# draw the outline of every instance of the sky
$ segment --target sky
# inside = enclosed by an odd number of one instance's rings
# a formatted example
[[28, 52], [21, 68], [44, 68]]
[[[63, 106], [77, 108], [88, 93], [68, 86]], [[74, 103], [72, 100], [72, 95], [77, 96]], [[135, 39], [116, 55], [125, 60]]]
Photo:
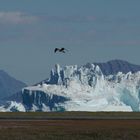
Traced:
[[[54, 66], [55, 64], [59, 64], [63, 66], [68, 65], [82, 65], [88, 62], [105, 62], [114, 59], [120, 59], [128, 61], [135, 64], [140, 64], [140, 15], [140, 0], [39, 0], [0, 0], [0, 69], [4, 70], [17, 79], [22, 81], [29, 85], [34, 84], [49, 77], [50, 71]], [[54, 48], [59, 48], [64, 47], [70, 51], [65, 54], [59, 54], [61, 53], [54, 54]]]

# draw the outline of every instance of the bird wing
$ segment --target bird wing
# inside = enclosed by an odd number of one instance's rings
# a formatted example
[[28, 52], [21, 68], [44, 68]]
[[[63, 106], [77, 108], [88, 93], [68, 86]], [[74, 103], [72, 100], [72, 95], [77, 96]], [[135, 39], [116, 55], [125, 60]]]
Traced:
[[65, 50], [65, 48], [61, 48], [60, 51], [61, 52]]
[[60, 49], [57, 48], [56, 47], [54, 51], [55, 53]]

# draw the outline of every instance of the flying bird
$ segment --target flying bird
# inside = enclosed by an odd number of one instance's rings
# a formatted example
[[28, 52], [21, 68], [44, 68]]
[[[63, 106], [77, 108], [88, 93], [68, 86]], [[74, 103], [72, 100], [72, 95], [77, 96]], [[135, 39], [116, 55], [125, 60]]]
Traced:
[[67, 49], [63, 48], [55, 48], [54, 53], [58, 52], [56, 51], [60, 52], [65, 53], [65, 51], [69, 51]]

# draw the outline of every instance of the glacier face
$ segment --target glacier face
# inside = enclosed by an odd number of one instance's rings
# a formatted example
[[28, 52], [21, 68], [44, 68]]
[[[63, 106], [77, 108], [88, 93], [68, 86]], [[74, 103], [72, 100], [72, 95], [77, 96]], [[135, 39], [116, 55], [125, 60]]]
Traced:
[[0, 112], [26, 112], [26, 110], [23, 104], [22, 103], [18, 103], [15, 101], [9, 101], [4, 104], [0, 106]]
[[27, 87], [22, 90], [23, 104], [27, 111], [139, 111], [140, 109], [140, 72], [133, 73], [129, 72], [126, 75], [121, 72], [116, 73], [118, 74], [110, 75], [104, 75], [98, 65], [88, 63], [89, 64], [79, 67], [77, 65], [71, 66], [66, 66], [62, 68], [57, 64], [54, 69], [51, 70], [50, 78], [47, 80], [42, 82], [35, 86]]

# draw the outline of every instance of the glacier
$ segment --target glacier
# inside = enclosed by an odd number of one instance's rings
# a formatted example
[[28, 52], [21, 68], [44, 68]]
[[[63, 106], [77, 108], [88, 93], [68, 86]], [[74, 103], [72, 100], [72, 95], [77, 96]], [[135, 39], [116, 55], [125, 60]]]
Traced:
[[6, 103], [0, 106], [0, 112], [26, 112], [26, 110], [23, 104], [22, 103], [18, 103], [15, 101], [7, 101]]
[[92, 63], [87, 63], [87, 64], [79, 67], [76, 65], [66, 66], [62, 67], [58, 64], [56, 64], [54, 69], [52, 69], [50, 74], [50, 78], [41, 82], [36, 85], [27, 87], [22, 89], [22, 103], [24, 107], [22, 111], [42, 111], [46, 112], [53, 111], [131, 111], [140, 111], [140, 71], [134, 73], [130, 72], [125, 73], [119, 72], [116, 74], [105, 75], [99, 66]]

